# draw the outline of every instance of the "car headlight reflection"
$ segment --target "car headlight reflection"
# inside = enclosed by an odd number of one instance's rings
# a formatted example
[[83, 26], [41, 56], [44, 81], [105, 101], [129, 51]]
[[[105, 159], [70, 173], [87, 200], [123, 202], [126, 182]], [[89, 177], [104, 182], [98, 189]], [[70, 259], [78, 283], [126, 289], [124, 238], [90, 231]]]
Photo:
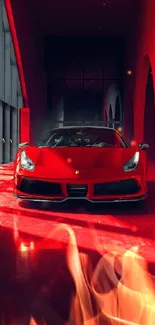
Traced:
[[22, 151], [21, 156], [21, 167], [26, 170], [31, 171], [33, 171], [35, 167], [35, 165], [29, 157], [27, 156], [25, 151]]
[[139, 161], [139, 154], [140, 156], [139, 152], [136, 152], [133, 157], [124, 164], [123, 169], [126, 173], [127, 172], [135, 170], [137, 168]]

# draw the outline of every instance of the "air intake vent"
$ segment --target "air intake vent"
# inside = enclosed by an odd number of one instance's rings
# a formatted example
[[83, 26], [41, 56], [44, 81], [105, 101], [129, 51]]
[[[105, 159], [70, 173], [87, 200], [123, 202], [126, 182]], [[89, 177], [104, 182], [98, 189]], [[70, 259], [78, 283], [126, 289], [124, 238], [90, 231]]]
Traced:
[[87, 194], [88, 189], [88, 185], [84, 184], [68, 184], [67, 187], [68, 196], [71, 197], [85, 197]]
[[126, 195], [135, 194], [139, 191], [139, 187], [136, 181], [132, 180], [127, 180], [114, 182], [104, 183], [95, 184], [94, 189], [94, 195]]
[[42, 181], [30, 179], [28, 178], [24, 178], [21, 183], [18, 189], [23, 192], [29, 194], [33, 194], [51, 196], [57, 196], [62, 195], [61, 186], [60, 184], [56, 183]]

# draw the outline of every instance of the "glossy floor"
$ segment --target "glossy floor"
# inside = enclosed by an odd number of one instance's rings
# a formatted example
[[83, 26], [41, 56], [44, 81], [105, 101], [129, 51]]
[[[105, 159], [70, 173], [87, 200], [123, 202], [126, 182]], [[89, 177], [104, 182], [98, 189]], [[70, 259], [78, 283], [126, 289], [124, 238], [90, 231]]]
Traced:
[[94, 262], [99, 259], [99, 251], [108, 244], [117, 245], [128, 249], [134, 246], [138, 247], [140, 253], [148, 260], [150, 272], [154, 273], [155, 251], [155, 168], [154, 164], [150, 164], [148, 181], [149, 187], [148, 197], [146, 206], [142, 206], [135, 204], [94, 205], [81, 202], [69, 204], [70, 203], [54, 206], [33, 204], [31, 206], [18, 201], [12, 194], [13, 179], [12, 164], [0, 166], [0, 255], [1, 259], [0, 268], [0, 295], [1, 313], [0, 324], [17, 325], [29, 324], [29, 320], [30, 314], [34, 313], [36, 317], [41, 317], [39, 313], [45, 313], [39, 309], [44, 309], [45, 300], [41, 302], [42, 307], [39, 307], [40, 301], [36, 303], [38, 294], [42, 297], [52, 286], [53, 298], [51, 298], [53, 308], [52, 319], [57, 319], [52, 323], [47, 323], [59, 325], [65, 323], [61, 319], [67, 320], [68, 316], [70, 291], [73, 285], [67, 270], [65, 252], [70, 232], [74, 231], [76, 242], [80, 252], [85, 252]]

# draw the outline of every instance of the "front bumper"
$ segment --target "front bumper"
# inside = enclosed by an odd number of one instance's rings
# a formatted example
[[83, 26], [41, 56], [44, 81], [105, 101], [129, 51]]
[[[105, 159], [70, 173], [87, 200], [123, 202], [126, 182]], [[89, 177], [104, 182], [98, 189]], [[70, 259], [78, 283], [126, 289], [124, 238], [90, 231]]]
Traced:
[[103, 199], [105, 198], [98, 200], [100, 199], [96, 200], [90, 199], [86, 197], [75, 197], [73, 198], [69, 197], [61, 199], [57, 199], [39, 198], [39, 197], [37, 198], [29, 196], [17, 194], [14, 194], [18, 199], [30, 201], [37, 202], [58, 203], [62, 203], [67, 201], [78, 200], [83, 200], [87, 201], [91, 203], [109, 203], [130, 202], [136, 202], [145, 200], [147, 195], [145, 194], [142, 196], [141, 196], [134, 198], [126, 198], [109, 199]]
[[94, 203], [124, 202], [132, 202], [141, 200], [145, 199], [147, 191], [147, 184], [143, 177], [134, 175], [134, 176], [129, 178], [117, 179], [109, 179], [108, 182], [102, 179], [98, 180], [71, 180], [57, 180], [53, 181], [53, 179], [31, 179], [27, 177], [20, 176], [18, 181], [14, 187], [14, 195], [20, 199], [25, 200], [35, 201], [50, 202], [64, 202], [68, 200], [85, 200]]

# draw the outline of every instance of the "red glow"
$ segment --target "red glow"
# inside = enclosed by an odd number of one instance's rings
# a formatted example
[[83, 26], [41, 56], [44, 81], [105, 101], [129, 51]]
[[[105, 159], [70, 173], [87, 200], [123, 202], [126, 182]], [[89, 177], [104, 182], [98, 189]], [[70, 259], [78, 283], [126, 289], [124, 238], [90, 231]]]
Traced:
[[18, 41], [16, 31], [13, 15], [11, 5], [10, 0], [5, 0], [5, 4], [6, 12], [7, 14], [10, 27], [11, 35], [12, 35], [12, 39], [14, 47], [16, 59], [17, 61], [17, 65], [19, 73], [19, 76], [21, 84], [23, 98], [25, 107], [28, 107], [28, 100], [26, 86], [25, 82], [23, 69], [21, 56], [20, 53]]
[[[121, 221], [111, 215], [94, 215], [87, 213], [72, 213], [45, 211], [37, 210], [23, 209], [18, 206], [16, 199], [14, 199], [14, 208], [3, 208], [3, 214], [0, 215], [0, 221], [2, 226], [14, 230], [14, 220], [15, 216], [18, 216], [18, 231], [23, 233], [42, 238], [45, 240], [40, 244], [42, 248], [47, 245], [46, 241], [47, 239], [51, 240], [53, 250], [54, 248], [62, 249], [64, 244], [68, 243], [68, 237], [65, 230], [62, 226], [61, 238], [55, 235], [55, 230], [59, 224], [60, 225], [70, 225], [74, 231], [77, 239], [78, 246], [81, 247], [92, 250], [98, 245], [108, 244], [109, 242], [115, 244], [122, 245], [126, 248], [139, 245], [154, 245], [155, 243], [153, 240], [139, 237], [134, 230], [136, 226], [130, 225], [130, 216], [128, 219], [128, 225]], [[27, 250], [26, 246], [33, 249], [34, 245], [31, 241], [28, 243], [22, 240], [20, 248], [23, 251]], [[97, 227], [95, 230], [91, 229], [91, 227]], [[96, 224], [95, 220], [101, 220]], [[142, 222], [140, 219], [140, 227]], [[17, 203], [17, 208], [15, 207]]]
[[138, 229], [137, 226], [133, 226], [132, 229], [133, 232], [137, 232]]
[[19, 121], [20, 126], [19, 124], [20, 132], [20, 143], [24, 142], [28, 142], [29, 144], [30, 140], [30, 121], [29, 112], [29, 108], [21, 108], [19, 112], [19, 117], [20, 123]]
[[27, 246], [25, 246], [22, 242], [20, 246], [20, 251], [23, 252], [27, 252], [28, 250]]
[[[12, 181], [5, 181], [5, 188], [4, 186], [4, 181], [2, 182], [0, 196], [0, 223], [1, 227], [7, 228], [13, 231], [17, 247], [22, 251], [26, 250], [25, 246], [32, 250], [48, 248], [49, 249], [63, 249], [68, 241], [68, 237], [64, 229], [61, 237], [58, 237], [53, 234], [58, 225], [64, 224], [70, 226], [75, 233], [77, 242], [79, 247], [94, 250], [97, 245], [104, 245], [110, 243], [122, 246], [127, 249], [133, 246], [143, 247], [143, 253], [148, 254], [147, 258], [153, 261], [154, 256], [151, 252], [155, 244], [155, 241], [152, 239], [153, 233], [154, 216], [152, 216], [143, 212], [138, 219], [135, 210], [131, 212], [121, 211], [119, 212], [116, 206], [115, 215], [111, 215], [112, 211], [108, 212], [102, 208], [102, 212], [91, 213], [80, 207], [72, 210], [60, 212], [62, 208], [58, 211], [52, 211], [51, 208], [46, 210], [34, 209], [19, 206], [19, 201], [14, 198], [12, 194]], [[35, 244], [31, 238], [28, 242], [23, 239], [20, 242], [20, 232], [29, 235], [32, 239], [34, 235], [43, 240], [38, 240]], [[7, 171], [11, 173], [13, 166], [10, 164], [1, 166], [0, 173], [2, 174]], [[142, 232], [144, 236], [140, 236]]]
[[33, 250], [35, 249], [35, 245], [34, 242], [30, 242], [30, 249]]
[[132, 71], [131, 70], [127, 70], [127, 75], [132, 75]]
[[118, 127], [117, 129], [119, 133], [120, 132], [121, 134], [122, 130], [122, 127]]
[[33, 241], [32, 241], [29, 243], [21, 242], [20, 244], [20, 248], [18, 249], [22, 252], [24, 252], [33, 251], [35, 249], [35, 245]]
[[133, 139], [130, 143], [131, 146], [133, 147], [137, 146], [137, 142], [134, 140]]
[[72, 159], [71, 158], [67, 158], [67, 162], [70, 163], [72, 162]]

